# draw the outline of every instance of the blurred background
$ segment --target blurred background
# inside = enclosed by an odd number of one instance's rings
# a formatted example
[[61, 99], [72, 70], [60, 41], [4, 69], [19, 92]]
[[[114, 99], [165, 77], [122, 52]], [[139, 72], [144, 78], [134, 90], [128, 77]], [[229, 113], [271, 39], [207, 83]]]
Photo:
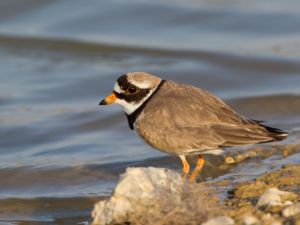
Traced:
[[[269, 125], [279, 127], [290, 132], [290, 138], [283, 143], [292, 143], [300, 137], [300, 4], [299, 0], [163, 0], [112, 0], [108, 1], [94, 0], [21, 0], [0, 0], [0, 196], [0, 224], [87, 224], [94, 202], [109, 196], [121, 173], [129, 166], [151, 166], [172, 168], [180, 171], [181, 166], [178, 159], [153, 150], [128, 128], [126, 117], [118, 106], [98, 107], [99, 101], [111, 91], [118, 76], [130, 71], [144, 71], [153, 73], [163, 78], [191, 84], [207, 89], [225, 100], [240, 113], [251, 118], [268, 121]], [[248, 178], [288, 163], [299, 162], [299, 157], [279, 160], [275, 157], [251, 172], [247, 166]], [[202, 175], [208, 179], [239, 178], [245, 169], [232, 168], [227, 172], [212, 169]]]

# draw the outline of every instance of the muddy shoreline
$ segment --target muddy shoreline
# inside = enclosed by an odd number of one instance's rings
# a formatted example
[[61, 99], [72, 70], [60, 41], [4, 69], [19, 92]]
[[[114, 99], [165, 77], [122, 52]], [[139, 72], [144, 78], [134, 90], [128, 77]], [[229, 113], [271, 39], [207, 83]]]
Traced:
[[[224, 186], [222, 195], [224, 198], [219, 202], [222, 209], [219, 213], [219, 216], [226, 216], [234, 220], [234, 224], [248, 225], [251, 224], [300, 224], [300, 163], [298, 164], [290, 164], [284, 165], [280, 168], [273, 171], [263, 173], [263, 174], [253, 179], [233, 184], [229, 181], [224, 180], [219, 182], [212, 182], [208, 185], [213, 189], [217, 187]], [[270, 145], [254, 148], [249, 148], [249, 150], [229, 155], [224, 160], [225, 163], [220, 167], [226, 167], [230, 165], [236, 165], [247, 160], [263, 160], [267, 158], [277, 156], [279, 160], [290, 157], [300, 152], [300, 143], [294, 142], [296, 143], [283, 145], [281, 144]], [[263, 205], [259, 203], [266, 195], [271, 190], [287, 192], [285, 197], [279, 196], [281, 202], [277, 204]], [[294, 212], [289, 214], [286, 212], [290, 210]]]
[[[198, 224], [213, 225], [238, 224], [245, 225], [260, 224], [264, 225], [275, 224], [300, 224], [300, 164], [288, 164], [269, 172], [264, 173], [253, 179], [235, 182], [229, 179], [213, 180], [200, 183], [189, 184], [181, 180], [179, 173], [168, 169], [147, 167], [143, 168], [129, 168], [122, 176], [111, 197], [96, 204], [93, 213], [94, 220], [93, 224], [175, 224]], [[300, 143], [284, 145], [268, 145], [230, 154], [224, 157], [224, 163], [218, 166], [225, 170], [251, 160], [264, 160], [270, 157], [278, 157], [277, 161], [289, 157], [295, 157], [300, 151]], [[164, 178], [164, 182], [159, 182]]]
[[[250, 217], [255, 218], [255, 224], [271, 224], [275, 223], [282, 224], [293, 224], [297, 223], [300, 224], [300, 211], [290, 216], [284, 216], [283, 212], [289, 207], [297, 207], [300, 202], [300, 164], [295, 165], [287, 165], [283, 168], [263, 175], [254, 180], [238, 184], [235, 189], [229, 190], [228, 197], [224, 202], [226, 207], [229, 211], [226, 214], [232, 218], [238, 224], [245, 224], [246, 217]], [[261, 206], [258, 204], [263, 195], [272, 188], [276, 188], [281, 191], [286, 191], [288, 194], [285, 200], [281, 196], [282, 204], [268, 205]]]

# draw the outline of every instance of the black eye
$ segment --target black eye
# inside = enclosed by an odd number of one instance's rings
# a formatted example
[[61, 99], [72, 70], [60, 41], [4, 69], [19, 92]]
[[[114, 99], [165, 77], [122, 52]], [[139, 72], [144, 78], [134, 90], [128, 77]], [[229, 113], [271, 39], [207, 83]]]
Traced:
[[134, 86], [129, 86], [127, 90], [129, 93], [133, 94], [137, 92], [137, 88]]

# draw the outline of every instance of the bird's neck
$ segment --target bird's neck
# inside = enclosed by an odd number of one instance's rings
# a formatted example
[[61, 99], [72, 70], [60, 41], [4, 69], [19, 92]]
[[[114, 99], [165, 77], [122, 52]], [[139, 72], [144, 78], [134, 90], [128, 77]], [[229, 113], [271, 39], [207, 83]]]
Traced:
[[147, 104], [160, 89], [162, 86], [166, 81], [167, 80], [161, 80], [159, 84], [156, 89], [155, 89], [151, 92], [148, 95], [144, 100], [133, 112], [129, 114], [125, 112], [126, 115], [128, 120], [129, 127], [133, 130], [134, 128], [134, 124], [136, 121], [138, 117], [141, 113]]

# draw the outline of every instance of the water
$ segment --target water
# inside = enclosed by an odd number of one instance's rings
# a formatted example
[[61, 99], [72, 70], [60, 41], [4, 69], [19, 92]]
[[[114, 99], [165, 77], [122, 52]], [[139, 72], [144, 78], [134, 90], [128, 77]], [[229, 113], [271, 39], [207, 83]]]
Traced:
[[[295, 0], [281, 1], [226, 1], [197, 1], [193, 0], [177, 1], [136, 1], [122, 0], [100, 1], [66, 1], [13, 0], [0, 2], [0, 155], [0, 224], [83, 224], [90, 219], [90, 213], [94, 203], [102, 198], [109, 196], [121, 173], [129, 166], [148, 166], [165, 167], [180, 170], [180, 163], [178, 159], [153, 150], [142, 142], [133, 131], [129, 130], [126, 119], [119, 106], [99, 107], [98, 102], [110, 92], [117, 77], [129, 71], [148, 71], [168, 79], [184, 82], [210, 90], [228, 102], [239, 112], [251, 118], [268, 121], [272, 125], [288, 130], [291, 134], [286, 144], [297, 141], [300, 131], [300, 2]], [[207, 179], [227, 177], [245, 177], [245, 168], [253, 168], [248, 178], [286, 163], [300, 162], [297, 156], [287, 158], [283, 161], [275, 157], [256, 165], [256, 170], [250, 165], [244, 164], [226, 171], [215, 170], [211, 160], [204, 175]]]

